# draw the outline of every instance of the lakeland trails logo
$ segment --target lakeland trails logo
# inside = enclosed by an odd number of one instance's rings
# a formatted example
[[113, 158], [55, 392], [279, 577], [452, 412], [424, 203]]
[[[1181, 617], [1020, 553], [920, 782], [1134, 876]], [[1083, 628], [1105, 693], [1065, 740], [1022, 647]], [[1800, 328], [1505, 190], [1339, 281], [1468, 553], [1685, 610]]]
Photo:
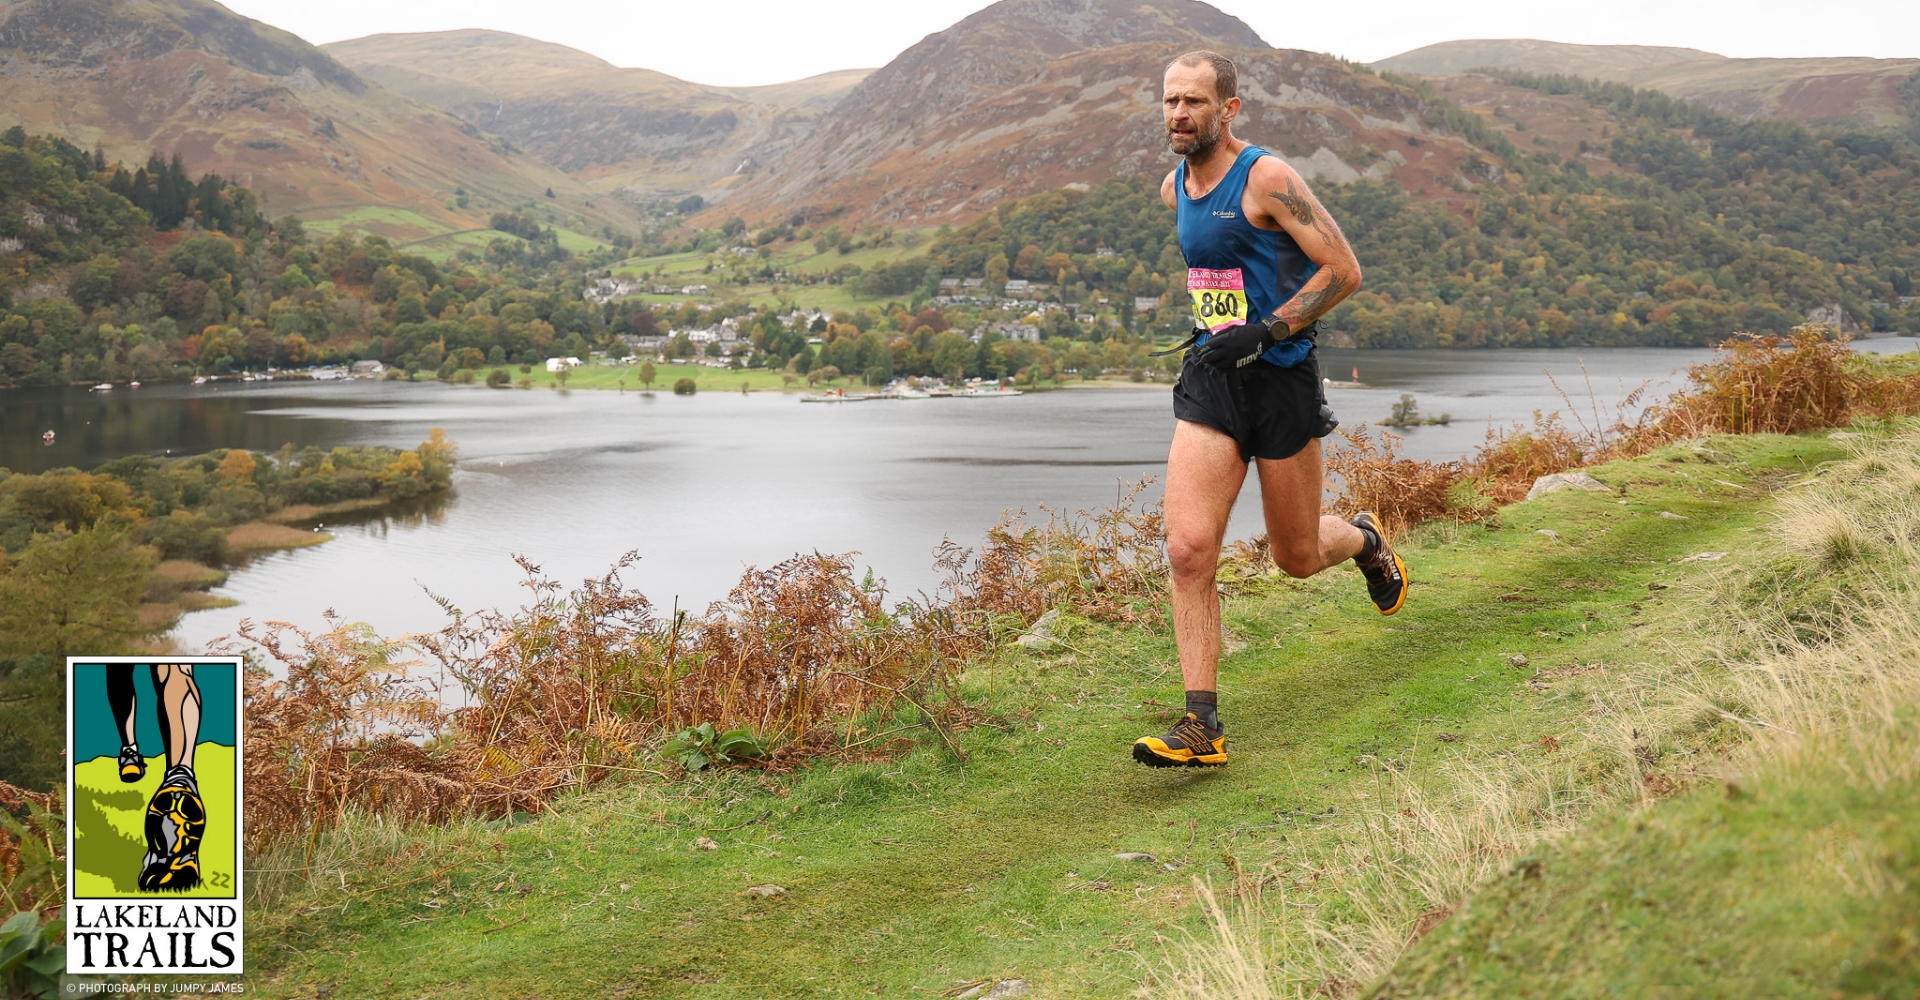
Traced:
[[241, 662], [238, 657], [75, 657], [68, 660], [67, 972], [71, 974], [134, 973], [238, 973], [243, 972]]

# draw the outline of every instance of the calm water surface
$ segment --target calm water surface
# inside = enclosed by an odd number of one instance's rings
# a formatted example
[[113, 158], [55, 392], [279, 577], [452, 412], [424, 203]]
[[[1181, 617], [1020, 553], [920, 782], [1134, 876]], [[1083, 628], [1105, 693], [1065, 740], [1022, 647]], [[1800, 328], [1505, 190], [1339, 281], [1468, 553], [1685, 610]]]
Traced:
[[[601, 572], [630, 548], [642, 557], [624, 576], [660, 606], [700, 607], [725, 595], [747, 566], [769, 566], [799, 551], [854, 552], [900, 595], [936, 586], [931, 554], [944, 535], [972, 546], [1005, 510], [1045, 504], [1074, 511], [1112, 502], [1121, 483], [1162, 474], [1173, 424], [1165, 388], [1067, 391], [988, 400], [942, 399], [815, 406], [778, 394], [501, 391], [434, 384], [292, 382], [111, 391], [23, 390], [0, 393], [0, 466], [27, 472], [68, 465], [86, 468], [129, 453], [186, 454], [235, 445], [270, 451], [285, 443], [416, 445], [432, 427], [445, 427], [462, 454], [451, 498], [421, 511], [326, 527], [336, 540], [311, 549], [265, 555], [236, 570], [220, 592], [241, 602], [238, 607], [189, 615], [174, 633], [182, 649], [198, 649], [247, 618], [317, 625], [327, 609], [390, 634], [436, 628], [444, 621], [428, 590], [467, 609], [523, 603], [516, 552], [568, 585]], [[1670, 393], [1709, 351], [1324, 351], [1323, 372], [1341, 381], [1357, 367], [1364, 388], [1336, 388], [1329, 399], [1345, 425], [1379, 421], [1403, 392], [1416, 394], [1423, 412], [1452, 414], [1453, 425], [1410, 430], [1401, 451], [1414, 457], [1456, 458], [1477, 446], [1490, 426], [1570, 408], [1546, 375], [1550, 370], [1586, 421], [1613, 420], [1619, 399], [1647, 383], [1646, 403]], [[1251, 476], [1229, 531], [1241, 538], [1261, 531]], [[1914, 340], [1865, 341], [1864, 350], [1911, 351]], [[47, 428], [58, 432], [53, 448], [38, 443]]]

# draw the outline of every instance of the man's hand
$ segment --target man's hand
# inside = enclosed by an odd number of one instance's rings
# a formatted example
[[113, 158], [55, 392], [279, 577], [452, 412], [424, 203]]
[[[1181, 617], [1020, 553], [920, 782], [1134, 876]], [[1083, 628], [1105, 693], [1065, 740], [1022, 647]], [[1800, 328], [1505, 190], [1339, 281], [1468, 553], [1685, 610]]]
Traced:
[[1194, 349], [1197, 357], [1203, 362], [1223, 371], [1232, 371], [1252, 363], [1277, 342], [1277, 338], [1265, 323], [1256, 320], [1248, 323], [1228, 328], [1211, 335], [1205, 344]]
[[1263, 228], [1278, 228], [1288, 233], [1320, 269], [1274, 315], [1294, 334], [1307, 327], [1360, 287], [1362, 269], [1337, 224], [1313, 195], [1297, 172], [1276, 157], [1261, 157], [1250, 172], [1248, 183], [1248, 202], [1257, 199], [1261, 211], [1249, 215], [1254, 224], [1268, 223]]

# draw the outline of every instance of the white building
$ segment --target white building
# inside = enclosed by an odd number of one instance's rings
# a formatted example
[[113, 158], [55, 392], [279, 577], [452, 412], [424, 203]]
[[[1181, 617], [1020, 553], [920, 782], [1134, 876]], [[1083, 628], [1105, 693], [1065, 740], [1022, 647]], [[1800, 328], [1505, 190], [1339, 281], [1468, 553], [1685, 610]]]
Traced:
[[581, 360], [576, 357], [558, 357], [546, 359], [545, 364], [546, 370], [551, 373], [556, 373], [564, 369], [578, 366], [582, 364]]

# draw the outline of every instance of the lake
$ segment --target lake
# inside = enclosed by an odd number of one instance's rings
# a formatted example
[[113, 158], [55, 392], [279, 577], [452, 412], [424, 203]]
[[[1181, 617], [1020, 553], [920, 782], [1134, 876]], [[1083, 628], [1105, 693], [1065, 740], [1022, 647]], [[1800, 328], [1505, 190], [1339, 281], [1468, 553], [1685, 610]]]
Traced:
[[[246, 618], [318, 625], [326, 609], [389, 634], [436, 629], [444, 620], [428, 589], [469, 610], [523, 603], [516, 552], [568, 585], [599, 574], [628, 549], [642, 556], [623, 576], [660, 606], [700, 607], [725, 595], [748, 566], [768, 566], [801, 551], [854, 552], [902, 597], [937, 585], [931, 555], [944, 536], [973, 546], [1005, 510], [1046, 505], [1073, 511], [1112, 503], [1121, 484], [1162, 474], [1173, 423], [1165, 387], [1068, 390], [997, 399], [937, 399], [818, 405], [780, 394], [493, 390], [428, 383], [293, 381], [112, 390], [36, 389], [0, 392], [0, 466], [27, 472], [68, 465], [86, 468], [129, 453], [190, 454], [224, 446], [273, 451], [283, 444], [415, 446], [432, 427], [444, 427], [461, 450], [451, 498], [406, 513], [325, 527], [336, 539], [314, 548], [263, 555], [238, 568], [220, 591], [240, 605], [186, 616], [173, 635], [181, 648], [196, 651]], [[1357, 370], [1364, 388], [1335, 388], [1328, 398], [1345, 426], [1383, 420], [1403, 393], [1413, 393], [1424, 413], [1451, 413], [1453, 424], [1407, 430], [1403, 454], [1454, 459], [1476, 448], [1490, 427], [1570, 407], [1546, 376], [1550, 370], [1587, 422], [1614, 420], [1617, 401], [1646, 382], [1644, 403], [1666, 396], [1708, 350], [1617, 349], [1586, 351], [1323, 351], [1323, 373], [1341, 381]], [[1230, 526], [1230, 537], [1247, 537], [1261, 530], [1252, 476]], [[1861, 342], [1878, 353], [1915, 350], [1913, 338]], [[47, 428], [58, 433], [52, 448], [38, 441]]]

